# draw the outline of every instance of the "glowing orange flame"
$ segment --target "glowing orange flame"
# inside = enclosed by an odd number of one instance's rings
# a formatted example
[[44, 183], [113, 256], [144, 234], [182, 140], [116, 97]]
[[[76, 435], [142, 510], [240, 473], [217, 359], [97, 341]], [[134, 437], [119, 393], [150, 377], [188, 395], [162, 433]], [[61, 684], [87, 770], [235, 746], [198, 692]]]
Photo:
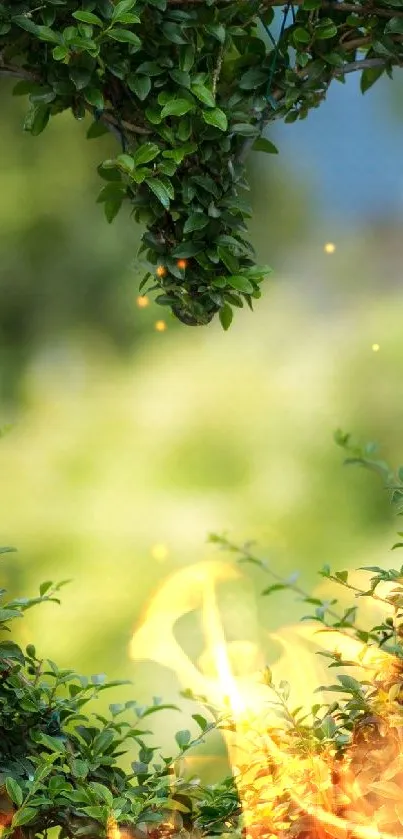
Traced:
[[[282, 656], [271, 667], [272, 682], [259, 683], [256, 673], [263, 665], [257, 644], [250, 642], [227, 642], [216, 598], [217, 584], [241, 578], [238, 569], [226, 563], [206, 562], [182, 570], [166, 581], [149, 606], [142, 623], [133, 636], [130, 651], [133, 659], [150, 658], [174, 669], [182, 684], [232, 714], [232, 731], [223, 731], [241, 802], [244, 834], [249, 839], [388, 839], [402, 836], [403, 826], [403, 716], [398, 700], [403, 687], [403, 667], [401, 676], [395, 659], [378, 649], [370, 647], [336, 629], [318, 634], [316, 627], [305, 623], [287, 627], [268, 636], [282, 648]], [[302, 728], [289, 711], [287, 701], [282, 701], [282, 719], [273, 702], [279, 702], [278, 679], [289, 675], [296, 703], [310, 709], [318, 680], [329, 682], [327, 668], [311, 652], [314, 647], [338, 652], [343, 660], [356, 663], [348, 672], [358, 679], [365, 679], [374, 685], [372, 708], [374, 715], [368, 726], [354, 731], [351, 745], [338, 755], [331, 737], [321, 741], [314, 737], [309, 724]], [[196, 667], [174, 638], [174, 627], [180, 617], [201, 607], [206, 648]], [[241, 648], [254, 660], [253, 666], [239, 667]], [[234, 647], [237, 653], [239, 675], [235, 676], [231, 660]]]

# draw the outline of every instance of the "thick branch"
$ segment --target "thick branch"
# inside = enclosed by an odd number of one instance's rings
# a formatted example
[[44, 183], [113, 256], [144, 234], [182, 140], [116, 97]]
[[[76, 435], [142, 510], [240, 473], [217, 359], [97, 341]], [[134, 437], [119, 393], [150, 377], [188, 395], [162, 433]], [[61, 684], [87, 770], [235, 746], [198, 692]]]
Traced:
[[35, 82], [39, 81], [33, 72], [27, 71], [20, 67], [16, 66], [8, 66], [1, 63], [1, 56], [0, 59], [0, 77], [8, 77], [16, 79], [25, 80]]
[[[148, 135], [151, 132], [147, 128], [135, 125], [124, 120], [120, 121], [111, 114], [105, 113], [99, 116], [101, 122], [105, 124], [110, 131], [119, 139], [121, 136], [120, 129], [124, 129], [127, 133], [132, 134]], [[25, 80], [33, 82], [40, 82], [41, 80], [33, 73], [17, 66], [9, 66], [2, 64], [0, 59], [0, 77], [5, 77]], [[92, 107], [88, 106], [87, 109], [93, 116], [95, 114]]]
[[[403, 12], [395, 8], [391, 9], [374, 7], [370, 5], [342, 2], [337, 2], [337, 0], [322, 0], [322, 8], [336, 11], [354, 13], [360, 16], [375, 16], [387, 18], [396, 17], [403, 17]], [[206, 3], [206, 0], [168, 0], [168, 6], [181, 6], [202, 5]], [[265, 0], [262, 4], [262, 8], [274, 7], [277, 6], [281, 7], [285, 5], [284, 0]], [[225, 6], [234, 1], [232, 0], [215, 0], [214, 5]], [[293, 6], [302, 6], [305, 0], [293, 0]]]

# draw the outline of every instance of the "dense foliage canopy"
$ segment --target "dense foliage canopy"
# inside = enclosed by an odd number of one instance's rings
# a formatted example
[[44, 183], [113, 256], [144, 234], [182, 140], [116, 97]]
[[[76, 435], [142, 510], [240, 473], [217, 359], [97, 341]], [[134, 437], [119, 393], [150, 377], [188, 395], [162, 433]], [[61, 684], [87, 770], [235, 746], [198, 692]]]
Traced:
[[87, 136], [95, 137], [105, 130], [113, 130], [121, 145], [121, 154], [100, 164], [99, 173], [105, 182], [99, 198], [110, 222], [123, 205], [129, 205], [136, 221], [146, 226], [141, 248], [149, 268], [140, 287], [158, 291], [157, 302], [169, 307], [185, 324], [207, 324], [218, 311], [224, 329], [231, 323], [233, 306], [250, 305], [261, 293], [260, 284], [270, 269], [257, 267], [245, 223], [251, 212], [246, 198], [245, 159], [250, 148], [275, 153], [274, 145], [260, 135], [266, 124], [279, 117], [293, 122], [321, 103], [332, 79], [361, 68], [363, 91], [401, 60], [403, 13], [401, 0], [380, 0], [376, 7], [372, 2], [334, 2], [330, 0], [305, 0], [296, 11], [289, 1], [277, 21], [272, 0], [62, 0], [4, 0], [0, 4], [0, 74], [20, 78], [15, 94], [29, 94], [30, 105], [24, 128], [35, 136], [42, 132], [50, 117], [70, 108], [78, 120], [88, 112], [95, 118]]

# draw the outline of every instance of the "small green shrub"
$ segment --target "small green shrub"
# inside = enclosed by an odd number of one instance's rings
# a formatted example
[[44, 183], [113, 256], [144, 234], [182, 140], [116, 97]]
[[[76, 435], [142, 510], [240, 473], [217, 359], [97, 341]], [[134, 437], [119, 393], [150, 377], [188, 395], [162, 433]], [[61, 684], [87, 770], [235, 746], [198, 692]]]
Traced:
[[[14, 641], [4, 640], [0, 642], [0, 823], [3, 827], [3, 836], [43, 836], [52, 828], [59, 828], [59, 837], [118, 837], [118, 828], [130, 835], [138, 824], [137, 836], [168, 837], [173, 833], [187, 838], [190, 828], [201, 835], [208, 830], [211, 822], [221, 825], [240, 809], [232, 782], [217, 787], [203, 787], [197, 779], [185, 781], [176, 771], [177, 760], [216, 726], [200, 715], [194, 715], [201, 735], [193, 739], [187, 729], [176, 733], [177, 753], [172, 757], [156, 757], [157, 748], [146, 745], [150, 715], [162, 710], [177, 709], [175, 705], [164, 705], [157, 696], [149, 707], [140, 707], [135, 700], [109, 706], [110, 717], [86, 712], [86, 705], [104, 691], [124, 683], [106, 681], [105, 675], [94, 675], [89, 679], [70, 670], [59, 669], [53, 661], [40, 658], [31, 644], [24, 651]], [[10, 622], [22, 617], [25, 610], [39, 603], [58, 600], [60, 586], [48, 582], [41, 586], [39, 596], [31, 599], [20, 598], [5, 602], [0, 611], [0, 630], [7, 633]], [[127, 775], [119, 765], [119, 757], [135, 748], [138, 752], [137, 759], [131, 764], [132, 772]]]
[[[352, 584], [348, 571], [333, 572], [326, 565], [319, 574], [353, 593], [355, 604], [339, 611], [336, 598], [326, 602], [305, 592], [294, 578], [285, 581], [251, 550], [250, 543], [239, 548], [224, 537], [212, 536], [210, 541], [235, 554], [240, 562], [254, 564], [275, 580], [261, 592], [266, 596], [287, 588], [312, 608], [309, 617], [323, 631], [336, 630], [378, 652], [381, 664], [373, 677], [361, 681], [341, 673], [335, 683], [317, 689], [336, 694], [336, 701], [316, 703], [310, 710], [292, 707], [292, 683], [273, 684], [269, 667], [262, 674], [270, 707], [278, 717], [278, 726], [249, 717], [246, 733], [230, 710], [215, 708], [189, 690], [182, 694], [207, 706], [207, 716], [193, 715], [201, 734], [193, 739], [188, 729], [176, 732], [177, 755], [165, 757], [147, 743], [149, 717], [158, 711], [177, 708], [155, 697], [151, 706], [141, 707], [134, 701], [109, 705], [109, 716], [88, 712], [87, 705], [102, 692], [123, 683], [107, 681], [103, 674], [86, 678], [39, 656], [31, 644], [24, 650], [12, 640], [0, 641], [0, 821], [3, 837], [45, 837], [50, 829], [57, 829], [61, 839], [72, 837], [119, 839], [119, 834], [144, 839], [170, 839], [232, 834], [250, 839], [272, 839], [277, 836], [319, 839], [368, 836], [365, 825], [376, 825], [379, 830], [398, 837], [403, 831], [402, 783], [403, 779], [403, 567], [385, 570], [377, 566], [361, 569], [372, 576], [367, 587]], [[213, 728], [252, 738], [253, 747], [244, 766], [240, 760], [236, 779], [230, 776], [217, 785], [203, 785], [199, 778], [182, 778], [177, 760], [205, 738]], [[337, 439], [352, 460], [382, 473], [402, 516], [403, 472], [396, 473], [375, 457], [374, 447], [360, 448], [339, 431]], [[32, 606], [48, 601], [59, 601], [60, 584], [43, 583], [37, 598], [5, 600], [5, 590], [1, 590], [0, 630], [4, 632]], [[371, 629], [357, 623], [358, 600], [375, 597], [387, 615]], [[344, 660], [339, 652], [323, 650], [331, 668], [356, 666], [357, 661]], [[139, 752], [128, 774], [120, 767], [119, 758], [135, 747]], [[381, 591], [383, 583], [391, 584], [386, 594]]]

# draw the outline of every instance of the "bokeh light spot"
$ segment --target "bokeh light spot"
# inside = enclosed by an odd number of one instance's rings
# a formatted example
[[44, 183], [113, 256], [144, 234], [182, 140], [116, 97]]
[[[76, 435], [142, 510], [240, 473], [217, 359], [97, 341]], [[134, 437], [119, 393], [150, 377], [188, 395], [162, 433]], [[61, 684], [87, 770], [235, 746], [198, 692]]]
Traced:
[[378, 352], [380, 348], [380, 345], [376, 343], [372, 344], [372, 349], [374, 352]]
[[148, 297], [147, 296], [139, 295], [137, 298], [137, 304], [139, 308], [144, 308], [148, 306], [150, 301]]
[[336, 246], [334, 243], [330, 242], [329, 242], [325, 244], [324, 249], [325, 253], [329, 254], [333, 254], [335, 252]]
[[161, 320], [159, 320], [155, 323], [155, 327], [156, 331], [162, 332], [166, 330], [167, 329], [167, 325], [165, 321]]
[[168, 547], [164, 544], [160, 543], [154, 545], [151, 550], [151, 554], [154, 559], [160, 562], [162, 562], [166, 560], [169, 554]]

